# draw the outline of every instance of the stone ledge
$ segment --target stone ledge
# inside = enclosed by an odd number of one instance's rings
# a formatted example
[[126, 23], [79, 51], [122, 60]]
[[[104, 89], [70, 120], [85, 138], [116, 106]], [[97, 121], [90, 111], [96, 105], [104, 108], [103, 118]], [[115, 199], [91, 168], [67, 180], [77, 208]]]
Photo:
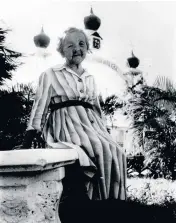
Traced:
[[0, 174], [0, 188], [3, 187], [7, 187], [5, 188], [12, 187], [18, 187], [27, 186], [33, 183], [35, 183], [39, 181], [45, 181], [43, 182], [52, 181], [61, 181], [65, 176], [65, 171], [64, 167], [60, 167], [60, 168], [51, 169], [38, 172], [30, 172], [32, 173], [26, 172], [22, 172], [25, 174], [21, 174], [21, 172], [17, 172], [15, 175], [15, 172], [7, 173], [6, 171], [4, 174]]
[[78, 153], [73, 149], [24, 149], [24, 150], [2, 151], [0, 153], [0, 173], [21, 172], [30, 172], [47, 170], [56, 168], [64, 166], [70, 164], [74, 163], [78, 158]]
[[27, 149], [24, 150], [0, 151], [0, 223], [60, 223], [60, 219], [58, 214], [60, 199], [63, 189], [62, 181], [65, 176], [65, 170], [64, 166], [75, 162], [78, 158], [78, 154], [76, 150], [72, 149]]

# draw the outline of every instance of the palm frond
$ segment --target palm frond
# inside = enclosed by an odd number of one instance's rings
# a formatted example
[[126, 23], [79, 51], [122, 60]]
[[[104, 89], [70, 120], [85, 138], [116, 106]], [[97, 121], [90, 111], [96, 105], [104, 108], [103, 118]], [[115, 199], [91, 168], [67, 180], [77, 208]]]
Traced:
[[168, 90], [172, 91], [176, 91], [176, 89], [175, 85], [171, 79], [165, 76], [157, 76], [156, 80], [155, 81], [153, 86], [157, 88], [159, 88], [165, 91], [169, 91]]
[[171, 111], [176, 108], [176, 87], [172, 80], [171, 81], [168, 77], [164, 77], [158, 76], [154, 84], [154, 87], [158, 89], [155, 96], [154, 102], [158, 107], [162, 108], [166, 107], [167, 109]]
[[103, 100], [101, 95], [99, 95], [99, 97], [100, 105], [102, 109], [106, 116], [107, 115], [114, 115], [114, 112], [118, 109], [123, 107], [123, 103], [121, 99], [117, 96], [114, 94], [110, 96], [109, 96]]

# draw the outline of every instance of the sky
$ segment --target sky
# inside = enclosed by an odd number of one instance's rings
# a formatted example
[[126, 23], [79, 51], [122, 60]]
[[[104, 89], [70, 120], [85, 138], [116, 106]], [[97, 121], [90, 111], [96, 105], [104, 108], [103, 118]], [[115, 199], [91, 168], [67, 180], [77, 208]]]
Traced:
[[[101, 25], [98, 31], [103, 38], [102, 47], [99, 53], [102, 57], [114, 61], [123, 72], [126, 68], [126, 60], [130, 55], [132, 49], [141, 62], [139, 67], [143, 72], [149, 83], [152, 84], [155, 79], [158, 75], [163, 76], [167, 76], [175, 80], [176, 64], [175, 66], [176, 54], [176, 2], [154, 2], [126, 1], [120, 2], [102, 1], [77, 1], [39, 0], [0, 0], [1, 6], [1, 13], [0, 17], [2, 25], [13, 30], [8, 34], [7, 45], [15, 50], [22, 52], [26, 57], [22, 59], [24, 63], [14, 74], [12, 82], [7, 82], [8, 85], [18, 82], [26, 83], [31, 82], [36, 83], [38, 77], [43, 70], [58, 63], [62, 63], [62, 59], [56, 51], [56, 46], [59, 36], [61, 36], [64, 30], [72, 26], [78, 27], [83, 29], [84, 25], [83, 21], [84, 17], [90, 14], [91, 5], [95, 14], [101, 18]], [[102, 65], [86, 63], [91, 72], [95, 74], [100, 90], [108, 93], [121, 92], [121, 88], [123, 81], [115, 72]], [[38, 56], [35, 56], [37, 51], [32, 38], [39, 33], [43, 25], [45, 33], [50, 37], [51, 42], [47, 50], [50, 54], [46, 61]]]

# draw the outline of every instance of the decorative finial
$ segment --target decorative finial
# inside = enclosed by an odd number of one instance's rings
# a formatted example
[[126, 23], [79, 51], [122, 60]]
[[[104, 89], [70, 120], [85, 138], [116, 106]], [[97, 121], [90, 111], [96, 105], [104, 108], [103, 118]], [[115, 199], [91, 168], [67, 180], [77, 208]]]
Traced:
[[44, 29], [42, 24], [41, 33], [44, 33]]
[[99, 28], [101, 24], [101, 19], [93, 13], [93, 9], [91, 5], [90, 14], [90, 15], [85, 17], [84, 20], [84, 24], [86, 29], [91, 30], [97, 31]]
[[135, 56], [133, 52], [133, 49], [131, 55], [132, 53], [132, 57], [136, 57]]
[[41, 30], [41, 31], [38, 35], [34, 36], [34, 42], [37, 47], [46, 48], [47, 48], [50, 42], [50, 40], [49, 36], [46, 35], [44, 31], [43, 24]]
[[91, 8], [90, 13], [93, 14], [94, 14], [93, 11], [92, 5]]
[[140, 62], [140, 61], [134, 54], [133, 49], [131, 53], [132, 56], [127, 59], [127, 60], [129, 67], [133, 68], [137, 68], [139, 66]]

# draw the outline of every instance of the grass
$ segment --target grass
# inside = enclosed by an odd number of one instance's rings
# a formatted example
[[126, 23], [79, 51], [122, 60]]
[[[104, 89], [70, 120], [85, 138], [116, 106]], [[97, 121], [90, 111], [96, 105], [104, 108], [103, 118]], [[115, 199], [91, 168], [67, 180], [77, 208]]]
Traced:
[[170, 223], [172, 222], [176, 222], [176, 181], [174, 181], [163, 179], [153, 179], [147, 178], [149, 179], [135, 178], [131, 178], [127, 180], [127, 195], [128, 199], [127, 200], [128, 202], [132, 202], [134, 204], [139, 204], [139, 211], [141, 206], [142, 207], [143, 207], [142, 213], [145, 218], [147, 217], [145, 216], [150, 216], [150, 221], [153, 222], [166, 222]]
[[143, 222], [152, 223], [158, 223], [165, 222], [172, 223], [176, 222], [176, 182], [169, 181], [164, 179], [148, 179], [132, 178], [127, 180], [127, 194], [128, 196], [127, 201], [120, 201], [116, 200], [112, 201], [90, 201], [82, 199], [78, 199], [76, 193], [71, 200], [62, 203], [60, 207], [60, 215], [62, 223], [69, 223], [73, 222], [80, 223], [122, 223], [120, 222], [127, 223], [145, 223]]

